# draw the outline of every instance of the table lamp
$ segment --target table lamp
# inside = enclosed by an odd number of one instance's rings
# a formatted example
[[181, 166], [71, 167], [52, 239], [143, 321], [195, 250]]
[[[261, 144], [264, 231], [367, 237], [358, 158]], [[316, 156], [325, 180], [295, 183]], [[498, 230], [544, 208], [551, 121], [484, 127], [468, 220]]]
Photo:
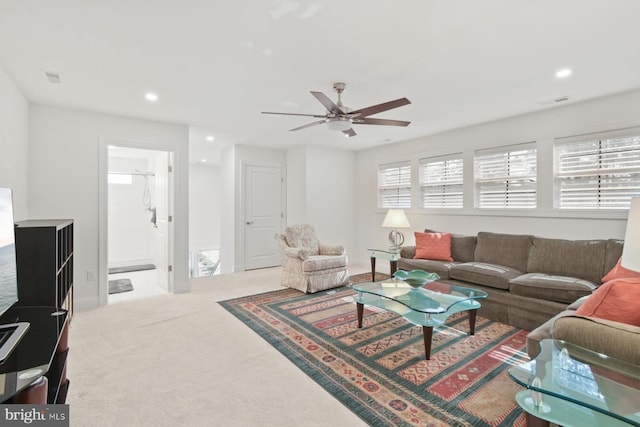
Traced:
[[398, 250], [404, 242], [404, 236], [397, 228], [410, 228], [409, 222], [403, 209], [389, 209], [382, 224], [382, 227], [387, 228], [393, 228], [389, 234], [389, 240], [392, 250]]
[[636, 198], [632, 198], [627, 220], [626, 231], [621, 262], [621, 266], [629, 270], [640, 272], [640, 197]]

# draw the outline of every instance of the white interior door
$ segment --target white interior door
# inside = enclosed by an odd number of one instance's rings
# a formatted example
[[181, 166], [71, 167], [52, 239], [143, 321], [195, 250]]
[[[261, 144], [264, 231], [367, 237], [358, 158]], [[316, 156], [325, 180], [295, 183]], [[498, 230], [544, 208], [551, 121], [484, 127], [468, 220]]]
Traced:
[[155, 254], [155, 260], [158, 284], [163, 288], [168, 291], [170, 290], [170, 263], [169, 254], [170, 232], [170, 194], [169, 153], [164, 152], [157, 155], [154, 160], [155, 166], [156, 212], [156, 222], [157, 228]]
[[283, 197], [283, 175], [281, 167], [247, 165], [244, 172], [245, 198], [245, 270], [270, 267], [280, 265], [280, 259], [277, 244], [274, 237], [276, 233], [280, 232], [284, 218]]

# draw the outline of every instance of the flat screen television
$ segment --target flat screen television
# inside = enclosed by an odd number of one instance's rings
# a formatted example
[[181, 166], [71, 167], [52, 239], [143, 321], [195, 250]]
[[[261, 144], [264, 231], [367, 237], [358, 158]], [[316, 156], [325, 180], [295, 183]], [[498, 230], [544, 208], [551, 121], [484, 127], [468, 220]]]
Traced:
[[[13, 199], [11, 189], [0, 187], [0, 316], [3, 314], [18, 301], [18, 289], [15, 242], [15, 228], [13, 210]], [[0, 324], [0, 363], [3, 363], [9, 356], [29, 328], [29, 322], [14, 322], [16, 323]]]

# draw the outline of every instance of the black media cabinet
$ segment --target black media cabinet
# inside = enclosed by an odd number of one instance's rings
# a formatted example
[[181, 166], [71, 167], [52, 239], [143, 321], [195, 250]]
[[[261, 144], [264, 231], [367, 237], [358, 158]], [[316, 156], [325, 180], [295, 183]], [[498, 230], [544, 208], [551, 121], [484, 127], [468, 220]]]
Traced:
[[[66, 366], [68, 351], [68, 311], [55, 307], [12, 307], [0, 317], [0, 324], [7, 324], [19, 322], [29, 322], [30, 326], [26, 333], [5, 362], [0, 365], [0, 403], [32, 403], [61, 404], [65, 403], [69, 382], [66, 376]], [[46, 402], [29, 402], [29, 388], [35, 388], [42, 384], [44, 376], [47, 381]]]

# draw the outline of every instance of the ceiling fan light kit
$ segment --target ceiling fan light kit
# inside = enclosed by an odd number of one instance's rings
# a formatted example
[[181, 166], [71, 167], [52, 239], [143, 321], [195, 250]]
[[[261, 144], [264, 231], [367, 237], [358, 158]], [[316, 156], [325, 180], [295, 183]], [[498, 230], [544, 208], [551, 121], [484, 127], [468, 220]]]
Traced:
[[318, 121], [291, 129], [289, 131], [295, 131], [325, 123], [330, 130], [342, 132], [348, 137], [356, 136], [356, 133], [351, 126], [355, 124], [381, 125], [392, 126], [408, 126], [411, 122], [405, 121], [369, 118], [369, 116], [405, 105], [410, 104], [410, 101], [406, 98], [402, 98], [369, 107], [353, 110], [344, 106], [341, 99], [341, 95], [346, 86], [345, 83], [339, 82], [333, 84], [334, 91], [339, 95], [336, 104], [322, 92], [311, 91], [310, 93], [325, 107], [327, 111], [325, 115], [304, 114], [296, 113], [262, 112], [264, 114], [288, 115], [314, 117], [323, 119]]
[[352, 119], [345, 117], [335, 117], [327, 119], [327, 126], [330, 130], [343, 132], [351, 128], [352, 124]]

